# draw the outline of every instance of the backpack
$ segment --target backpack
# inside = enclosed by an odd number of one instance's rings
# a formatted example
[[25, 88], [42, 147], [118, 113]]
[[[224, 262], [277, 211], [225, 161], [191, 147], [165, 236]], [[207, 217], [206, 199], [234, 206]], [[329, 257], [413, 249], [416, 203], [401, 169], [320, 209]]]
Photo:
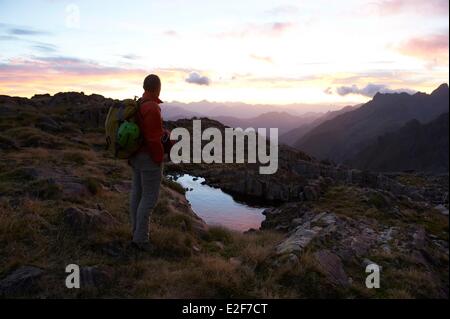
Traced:
[[129, 99], [116, 103], [109, 108], [105, 122], [106, 148], [115, 158], [124, 159], [128, 159], [139, 149], [142, 144], [142, 138], [137, 119], [140, 115], [139, 111], [142, 100]]

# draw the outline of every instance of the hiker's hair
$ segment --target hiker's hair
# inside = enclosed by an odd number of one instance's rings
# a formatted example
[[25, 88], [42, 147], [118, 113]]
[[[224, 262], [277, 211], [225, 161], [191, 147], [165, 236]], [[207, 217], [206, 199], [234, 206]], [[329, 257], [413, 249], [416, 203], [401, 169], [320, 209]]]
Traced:
[[144, 90], [147, 91], [153, 92], [158, 90], [161, 86], [161, 82], [159, 77], [158, 76], [154, 74], [150, 74], [144, 79], [143, 86]]

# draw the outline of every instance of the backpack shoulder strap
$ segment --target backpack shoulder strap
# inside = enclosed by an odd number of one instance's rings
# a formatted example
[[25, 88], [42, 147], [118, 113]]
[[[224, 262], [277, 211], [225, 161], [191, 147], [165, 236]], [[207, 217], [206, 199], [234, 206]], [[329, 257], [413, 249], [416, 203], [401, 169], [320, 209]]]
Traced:
[[143, 120], [142, 114], [140, 108], [141, 110], [141, 106], [145, 101], [141, 98], [140, 98], [136, 100], [136, 110], [137, 116], [140, 122]]

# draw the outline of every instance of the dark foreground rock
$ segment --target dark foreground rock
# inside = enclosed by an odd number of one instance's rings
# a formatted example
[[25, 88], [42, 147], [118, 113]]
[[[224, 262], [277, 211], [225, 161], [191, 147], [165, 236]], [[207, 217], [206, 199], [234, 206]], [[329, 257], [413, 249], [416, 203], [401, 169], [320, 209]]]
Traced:
[[7, 296], [26, 293], [32, 289], [33, 289], [37, 281], [44, 273], [42, 269], [32, 266], [24, 266], [17, 269], [5, 277], [4, 279], [0, 280], [0, 296]]

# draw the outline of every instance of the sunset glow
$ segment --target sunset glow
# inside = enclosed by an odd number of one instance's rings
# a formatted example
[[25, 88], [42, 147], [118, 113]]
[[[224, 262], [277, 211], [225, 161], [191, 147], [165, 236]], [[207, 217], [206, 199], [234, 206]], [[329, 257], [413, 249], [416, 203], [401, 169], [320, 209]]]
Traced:
[[166, 101], [238, 101], [250, 103], [276, 104], [299, 103], [340, 104], [365, 102], [377, 91], [431, 91], [441, 83], [448, 82], [449, 73], [448, 52], [448, 0], [410, 0], [282, 1], [183, 1], [179, 0], [159, 1], [130, 1], [127, 8], [122, 1], [0, 1], [0, 94], [30, 96], [39, 93], [55, 93], [61, 91], [79, 91], [102, 94], [109, 97], [124, 98], [140, 94], [142, 80], [147, 73], [157, 73], [163, 80], [162, 99]]

